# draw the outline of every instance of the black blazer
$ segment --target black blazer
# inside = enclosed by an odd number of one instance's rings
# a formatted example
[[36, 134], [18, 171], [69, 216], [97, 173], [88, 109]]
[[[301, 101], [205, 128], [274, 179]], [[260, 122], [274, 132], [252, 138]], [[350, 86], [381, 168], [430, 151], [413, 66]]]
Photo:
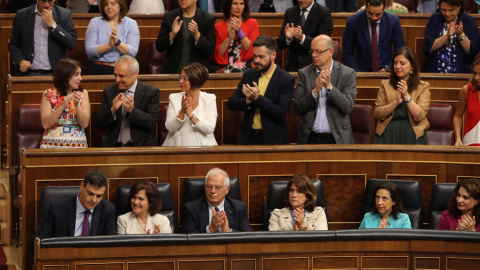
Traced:
[[319, 35], [324, 34], [330, 36], [333, 28], [333, 23], [331, 13], [327, 8], [322, 6], [317, 3], [314, 3], [302, 29], [305, 39], [304, 43], [302, 45], [297, 39], [293, 38], [292, 42], [288, 46], [285, 34], [285, 25], [293, 23], [296, 27], [300, 22], [300, 7], [297, 5], [286, 10], [284, 20], [278, 40], [279, 47], [283, 50], [284, 49], [289, 48], [289, 55], [286, 66], [287, 71], [295, 72], [299, 69], [307, 66], [313, 62], [308, 52], [310, 50], [312, 39]]
[[[158, 115], [160, 110], [159, 99], [159, 89], [147, 84], [138, 81], [134, 97], [134, 107], [131, 113], [127, 113], [126, 118], [130, 123], [131, 138], [134, 146], [157, 146], [158, 143], [155, 137], [155, 130], [158, 119]], [[116, 113], [116, 119], [114, 120], [111, 110], [113, 99], [121, 92], [115, 83], [104, 88], [101, 104], [96, 119], [96, 123], [99, 128], [108, 131], [103, 144], [106, 147], [114, 147], [117, 143], [120, 132], [122, 117], [122, 113], [121, 106]]]
[[[51, 237], [74, 236], [75, 228], [77, 195], [74, 197], [51, 203], [37, 231], [36, 236], [43, 238]], [[116, 227], [115, 208], [113, 204], [103, 198], [100, 203], [95, 208], [93, 212], [90, 235], [111, 235], [116, 234]]]
[[[165, 74], [178, 74], [179, 64], [182, 55], [183, 45], [182, 47], [183, 37], [181, 32], [183, 28], [188, 26], [182, 24], [182, 28], [175, 37], [171, 45], [170, 46], [169, 34], [171, 31], [173, 23], [176, 17], [180, 17], [180, 20], [183, 20], [183, 16], [182, 9], [179, 8], [164, 14], [161, 24], [161, 28], [156, 41], [156, 49], [160, 52], [166, 51], [165, 57], [163, 63], [163, 68], [162, 72]], [[190, 62], [199, 62], [208, 68], [209, 64], [210, 55], [214, 53], [215, 47], [215, 20], [214, 16], [197, 8], [194, 16], [194, 20], [197, 24], [200, 35], [199, 41], [195, 45], [195, 40], [192, 37], [190, 47]]]
[[[183, 227], [184, 233], [206, 233], [206, 226], [210, 224], [208, 204], [206, 198], [202, 198], [185, 204], [182, 218], [183, 222]], [[230, 228], [236, 231], [252, 231], [252, 230], [249, 224], [246, 205], [241, 201], [225, 196], [224, 208], [229, 224]]]
[[[19, 65], [22, 60], [26, 60], [33, 64], [34, 52], [34, 38], [35, 12], [36, 4], [28, 7], [17, 12], [13, 20], [12, 33], [8, 46], [11, 58], [14, 65], [19, 69]], [[48, 55], [52, 69], [54, 69], [59, 60], [67, 56], [66, 49], [74, 49], [77, 43], [77, 36], [70, 10], [55, 5], [52, 9], [53, 18], [57, 25], [56, 30], [48, 32]], [[22, 74], [19, 70], [18, 74]]]
[[248, 84], [253, 86], [253, 82], [258, 83], [261, 74], [254, 69], [247, 70], [244, 74], [241, 81], [233, 95], [228, 101], [227, 105], [229, 110], [236, 110], [245, 111], [243, 125], [239, 144], [243, 145], [246, 144], [251, 128], [256, 108], [260, 109], [262, 129], [263, 129], [263, 136], [265, 143], [270, 145], [281, 144], [289, 144], [288, 129], [286, 123], [286, 117], [292, 101], [295, 81], [292, 75], [277, 66], [269, 83], [264, 96], [259, 96], [257, 100], [248, 105], [246, 103], [246, 97], [242, 91], [243, 84]]

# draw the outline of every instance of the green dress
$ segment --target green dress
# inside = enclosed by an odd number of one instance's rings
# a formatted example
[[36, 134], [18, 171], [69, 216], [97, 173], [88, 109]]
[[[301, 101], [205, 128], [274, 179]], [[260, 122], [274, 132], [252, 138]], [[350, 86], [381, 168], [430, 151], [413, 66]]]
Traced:
[[397, 106], [394, 112], [392, 119], [380, 137], [377, 133], [375, 139], [375, 144], [417, 144], [426, 145], [428, 144], [426, 132], [421, 137], [417, 138], [411, 125], [408, 116], [408, 109], [404, 100], [399, 106]]

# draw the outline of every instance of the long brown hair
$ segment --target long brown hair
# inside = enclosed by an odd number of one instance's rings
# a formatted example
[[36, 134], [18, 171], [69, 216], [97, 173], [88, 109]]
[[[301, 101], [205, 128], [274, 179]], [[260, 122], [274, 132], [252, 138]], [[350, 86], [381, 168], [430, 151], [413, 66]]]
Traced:
[[[463, 187], [467, 192], [471, 198], [480, 201], [480, 179], [466, 179], [458, 182], [455, 187], [449, 200], [447, 208], [450, 213], [456, 218], [459, 218], [462, 214], [458, 208], [456, 199], [460, 188]], [[477, 225], [480, 221], [480, 203], [475, 205], [472, 212], [472, 216], [476, 216], [475, 217]]]
[[[53, 81], [57, 92], [62, 96], [66, 96], [70, 85], [69, 86], [70, 79], [74, 76], [77, 71], [77, 68], [81, 68], [81, 64], [77, 61], [69, 58], [62, 58], [57, 64], [54, 70], [53, 75]], [[83, 88], [79, 87], [79, 91], [83, 91]]]
[[391, 69], [390, 71], [389, 82], [395, 90], [396, 89], [399, 81], [400, 81], [399, 77], [396, 75], [394, 65], [395, 58], [400, 55], [403, 55], [410, 63], [412, 67], [411, 73], [407, 82], [408, 92], [410, 93], [417, 88], [420, 83], [420, 74], [419, 76], [420, 70], [418, 60], [414, 51], [410, 47], [406, 46], [397, 50], [394, 54], [392, 60]]

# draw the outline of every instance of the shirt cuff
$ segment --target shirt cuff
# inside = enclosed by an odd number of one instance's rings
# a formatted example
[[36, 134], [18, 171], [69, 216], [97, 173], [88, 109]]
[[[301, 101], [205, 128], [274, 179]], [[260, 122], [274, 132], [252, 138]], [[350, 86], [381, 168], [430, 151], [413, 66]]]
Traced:
[[318, 93], [316, 96], [313, 92], [313, 89], [312, 91], [312, 95], [315, 100], [318, 101]]
[[292, 39], [290, 39], [286, 38], [286, 44], [289, 45], [290, 45], [293, 39], [293, 36]]

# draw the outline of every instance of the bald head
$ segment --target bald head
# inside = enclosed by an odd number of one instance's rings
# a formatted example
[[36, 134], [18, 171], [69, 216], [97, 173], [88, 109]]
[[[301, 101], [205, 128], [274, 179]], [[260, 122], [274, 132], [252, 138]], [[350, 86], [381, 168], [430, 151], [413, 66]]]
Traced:
[[319, 35], [313, 39], [311, 43], [312, 59], [313, 64], [319, 69], [329, 69], [332, 63], [333, 53], [333, 41], [329, 36], [325, 35]]

